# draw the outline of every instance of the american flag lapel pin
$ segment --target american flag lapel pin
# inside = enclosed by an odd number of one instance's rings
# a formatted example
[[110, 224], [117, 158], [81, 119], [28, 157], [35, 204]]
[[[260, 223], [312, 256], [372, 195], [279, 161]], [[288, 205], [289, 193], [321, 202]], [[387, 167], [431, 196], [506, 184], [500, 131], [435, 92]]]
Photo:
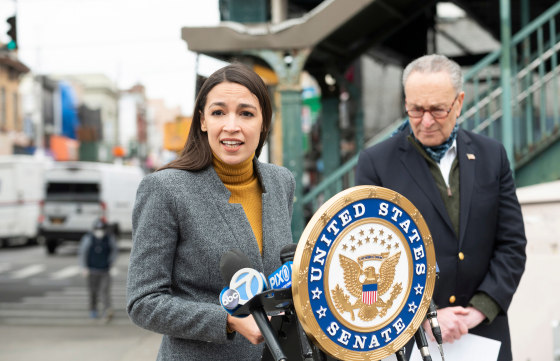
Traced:
[[471, 153], [467, 153], [466, 155], [469, 160], [474, 160], [476, 159], [475, 155]]

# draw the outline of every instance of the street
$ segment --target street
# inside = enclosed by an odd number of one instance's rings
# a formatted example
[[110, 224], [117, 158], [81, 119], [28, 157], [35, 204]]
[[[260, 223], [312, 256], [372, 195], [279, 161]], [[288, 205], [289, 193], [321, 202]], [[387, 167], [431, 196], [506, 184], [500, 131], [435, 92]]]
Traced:
[[1, 348], [0, 361], [94, 361], [155, 361], [161, 337], [132, 325], [40, 326], [20, 326], [0, 324], [0, 340]]
[[[43, 246], [3, 248], [0, 252], [0, 287], [2, 291], [0, 295], [0, 323], [4, 325], [82, 325], [91, 321], [88, 317], [88, 305], [86, 279], [82, 275], [78, 262], [77, 251], [78, 243], [67, 243], [60, 247], [56, 254], [48, 257]], [[127, 270], [129, 246], [123, 248], [121, 244], [118, 260], [111, 271], [113, 284], [111, 290], [113, 305], [116, 314], [111, 323], [122, 325], [130, 322], [125, 312], [125, 287]]]
[[112, 298], [115, 314], [109, 325], [100, 320], [89, 319], [86, 282], [78, 265], [77, 252], [77, 244], [63, 244], [54, 256], [47, 256], [44, 246], [16, 246], [0, 249], [0, 340], [1, 346], [0, 361], [25, 361], [29, 360], [54, 361], [83, 361], [104, 359], [104, 361], [155, 360], [161, 336], [142, 329], [132, 324], [125, 312], [125, 288], [130, 240], [119, 241], [119, 256], [112, 272]]
[[[125, 312], [125, 286], [131, 240], [121, 240], [119, 244], [119, 256], [113, 271], [112, 299], [116, 317], [108, 324], [89, 319], [88, 314], [86, 282], [78, 266], [77, 253], [77, 244], [63, 244], [54, 256], [48, 256], [43, 246], [16, 246], [0, 249], [0, 361], [99, 361], [152, 361], [156, 359], [161, 336], [142, 329], [132, 324]], [[553, 338], [552, 321], [560, 319], [558, 301], [560, 252], [557, 238], [551, 235], [557, 235], [559, 204], [524, 206], [524, 215], [528, 240], [526, 269], [509, 311], [514, 360], [533, 361], [552, 361], [553, 350], [558, 347], [560, 341]]]

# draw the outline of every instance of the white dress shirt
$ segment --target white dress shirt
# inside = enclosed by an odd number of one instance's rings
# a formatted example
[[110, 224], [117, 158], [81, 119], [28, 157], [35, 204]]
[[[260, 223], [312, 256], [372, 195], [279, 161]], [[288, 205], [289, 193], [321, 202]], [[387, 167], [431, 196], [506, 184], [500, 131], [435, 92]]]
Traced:
[[441, 159], [438, 165], [447, 187], [449, 188], [449, 177], [452, 165], [455, 159], [457, 154], [456, 145], [456, 140], [454, 140], [452, 144]]

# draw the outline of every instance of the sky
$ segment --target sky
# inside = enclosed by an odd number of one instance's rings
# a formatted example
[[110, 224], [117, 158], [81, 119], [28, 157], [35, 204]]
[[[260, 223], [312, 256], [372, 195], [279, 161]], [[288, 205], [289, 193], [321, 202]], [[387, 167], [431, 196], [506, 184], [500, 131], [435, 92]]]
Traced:
[[[0, 42], [8, 42], [6, 19], [17, 11], [18, 51], [19, 59], [37, 74], [64, 74], [101, 73], [107, 75], [123, 90], [137, 83], [145, 85], [148, 98], [162, 98], [169, 107], [179, 106], [185, 115], [191, 115], [194, 101], [194, 88], [196, 65], [196, 55], [188, 50], [188, 45], [181, 37], [181, 28], [187, 26], [211, 26], [219, 23], [218, 0], [16, 0], [0, 0]], [[209, 60], [205, 58], [198, 61], [201, 68], [216, 66]]]
[[[19, 57], [35, 74], [62, 74], [103, 73], [114, 81], [120, 89], [126, 89], [138, 83], [144, 84], [149, 98], [162, 98], [169, 107], [180, 106], [183, 115], [191, 115], [194, 102], [196, 55], [188, 50], [188, 44], [181, 39], [181, 28], [187, 26], [211, 26], [219, 23], [218, 0], [0, 0], [0, 42], [8, 42], [6, 19], [17, 12]], [[207, 75], [223, 65], [201, 55], [198, 66], [199, 73]]]

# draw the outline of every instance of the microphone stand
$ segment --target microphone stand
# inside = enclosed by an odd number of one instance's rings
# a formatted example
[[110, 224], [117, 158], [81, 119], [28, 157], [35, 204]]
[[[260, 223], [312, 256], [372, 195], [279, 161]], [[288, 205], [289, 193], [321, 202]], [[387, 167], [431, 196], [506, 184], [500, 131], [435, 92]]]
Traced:
[[[438, 347], [441, 357], [442, 361], [445, 361], [444, 353], [443, 348], [443, 342], [441, 330], [437, 317], [437, 308], [432, 298], [426, 315], [427, 320], [429, 321], [432, 333], [438, 345]], [[439, 275], [440, 271], [436, 261], [436, 280], [439, 279]]]
[[299, 321], [296, 316], [297, 326], [301, 345], [302, 349], [302, 356], [304, 361], [310, 360], [313, 361], [327, 361], [327, 358], [323, 351], [318, 348], [315, 344], [309, 344], [309, 340], [302, 327]]
[[414, 336], [416, 341], [417, 346], [420, 352], [423, 361], [432, 361], [432, 359], [429, 351], [428, 346], [427, 340], [422, 326], [420, 324], [420, 326], [417, 330]]
[[[303, 361], [327, 361], [327, 357], [325, 353], [317, 347], [314, 343], [310, 343], [309, 339], [306, 334], [295, 312], [293, 305], [293, 297], [292, 302], [289, 306], [289, 312], [296, 324], [297, 331], [301, 349], [302, 351], [302, 357]], [[293, 262], [295, 253], [297, 246], [297, 242], [283, 247], [281, 251], [280, 258], [281, 263], [284, 264], [291, 261]]]
[[398, 361], [407, 361], [406, 358], [405, 353], [405, 349], [404, 347], [400, 349], [395, 353], [397, 360]]
[[437, 317], [437, 310], [433, 300], [430, 303], [428, 311], [426, 316], [429, 322], [435, 339], [438, 344], [439, 351], [442, 359], [442, 361], [445, 361], [443, 349], [443, 343], [441, 331]]
[[275, 361], [288, 361], [283, 351], [267, 316], [267, 311], [272, 312], [277, 312], [291, 305], [292, 299], [291, 289], [281, 289], [279, 290], [267, 290], [255, 296], [233, 313], [233, 316], [240, 316], [253, 315], [256, 323], [260, 330], [272, 356]]
[[307, 337], [297, 317], [294, 317], [296, 324], [298, 336], [299, 342], [300, 340], [300, 345], [302, 352], [302, 357], [304, 361], [310, 360], [315, 361], [314, 353]]
[[272, 355], [276, 361], [287, 361], [287, 358], [284, 354], [276, 337], [268, 319], [266, 312], [261, 307], [253, 308], [251, 313], [264, 338], [267, 345]]
[[[291, 288], [284, 289], [275, 289], [265, 291], [255, 296], [245, 304], [234, 312], [233, 316], [239, 316], [252, 314], [263, 336], [271, 354], [274, 360], [279, 361], [287, 361], [287, 358], [283, 352], [279, 342], [267, 316], [267, 312], [276, 313], [284, 311], [286, 317], [295, 322], [302, 353], [302, 359], [305, 361], [327, 361], [326, 355], [315, 345], [310, 343], [293, 309], [293, 302]], [[422, 326], [420, 326], [414, 335], [417, 346], [421, 354], [423, 361], [432, 361], [428, 347], [428, 343]], [[401, 348], [395, 354], [398, 361], [406, 361], [405, 353], [405, 349]], [[436, 317], [433, 313], [435, 307], [430, 307], [427, 317], [432, 318]], [[440, 332], [436, 331], [435, 333], [441, 336]]]
[[290, 322], [295, 322], [295, 332], [297, 332], [303, 361], [327, 361], [327, 355], [315, 345], [310, 342], [294, 312], [293, 306], [292, 291], [290, 287], [285, 289], [275, 289], [265, 291], [255, 296], [245, 304], [234, 312], [232, 316], [240, 316], [252, 314], [264, 338], [270, 352], [272, 359], [276, 361], [287, 360], [287, 358], [282, 350], [278, 338], [267, 317], [267, 312], [272, 313], [278, 313], [284, 311], [286, 319]]

